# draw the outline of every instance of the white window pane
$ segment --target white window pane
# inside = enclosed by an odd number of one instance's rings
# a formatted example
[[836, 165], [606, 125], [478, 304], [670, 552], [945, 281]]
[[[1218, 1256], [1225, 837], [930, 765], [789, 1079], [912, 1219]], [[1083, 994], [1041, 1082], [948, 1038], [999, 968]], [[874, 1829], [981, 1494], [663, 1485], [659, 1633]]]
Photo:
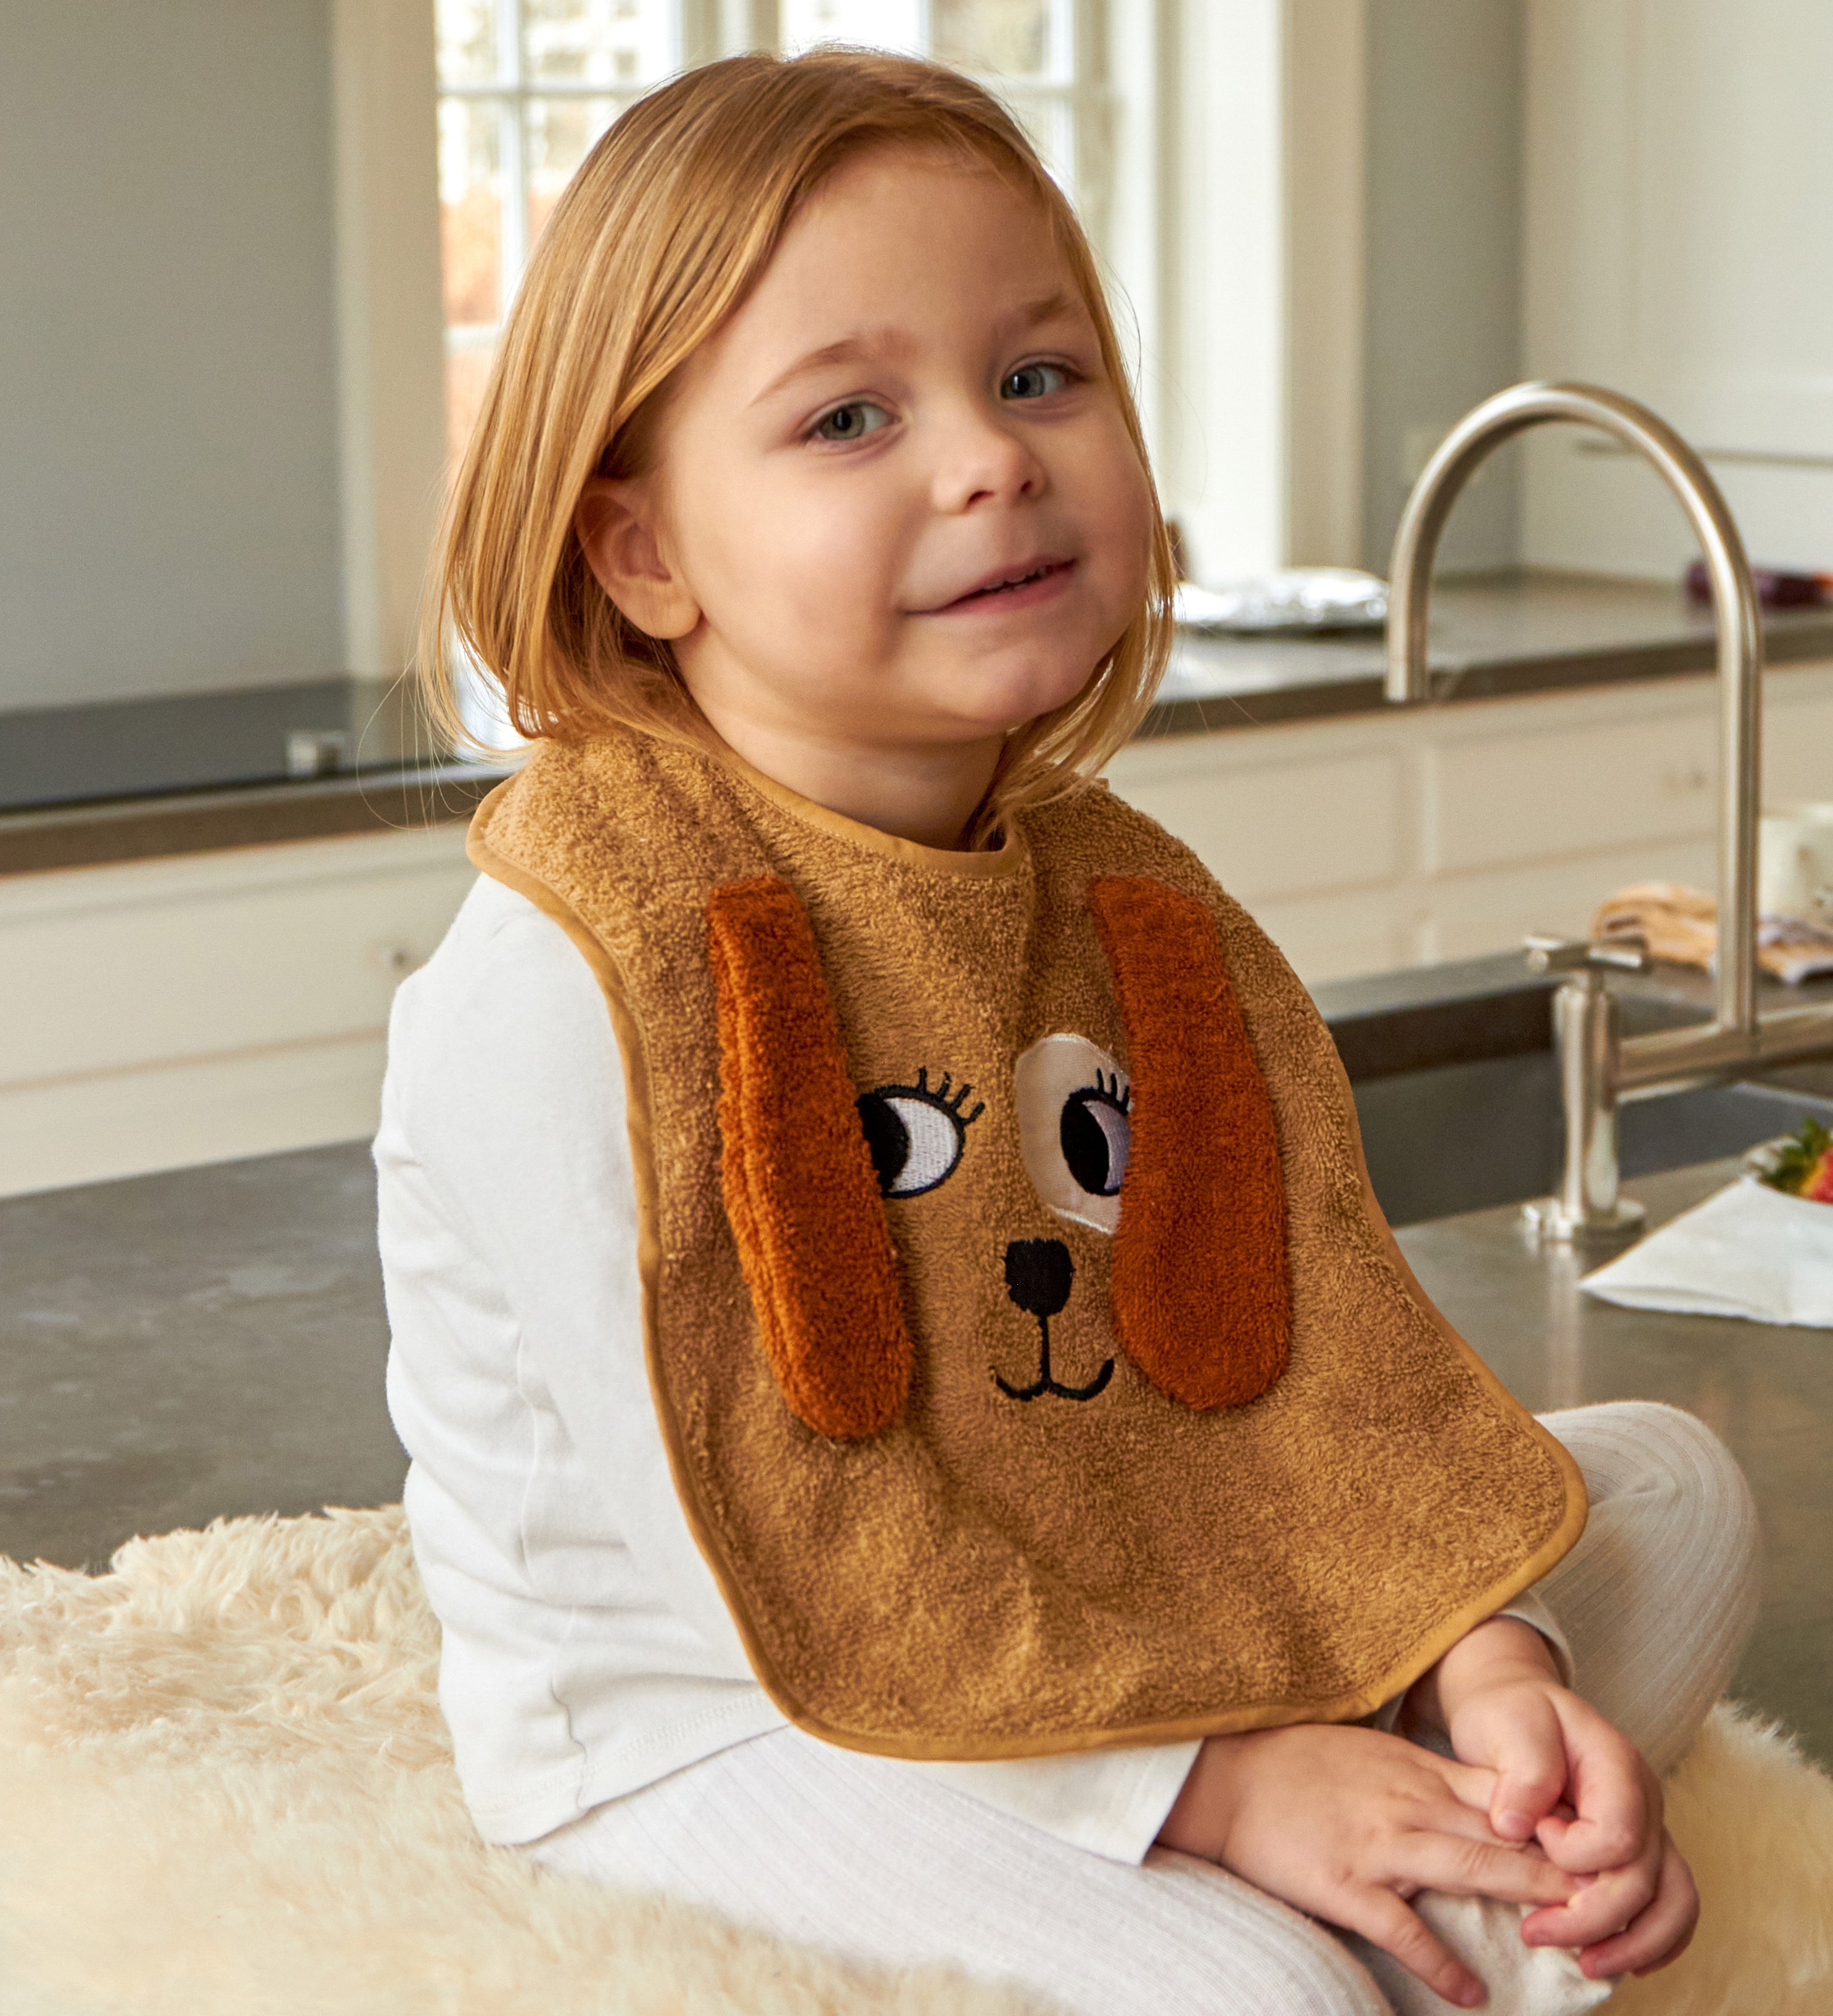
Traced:
[[523, 0], [525, 73], [531, 83], [573, 82], [639, 88], [667, 77], [677, 65], [675, 24], [678, 9], [673, 0]]
[[449, 466], [456, 467], [466, 445], [480, 407], [495, 351], [495, 331], [448, 330], [445, 375], [446, 453]]
[[595, 142], [615, 118], [623, 101], [605, 99], [546, 99], [531, 97], [524, 101], [527, 189], [528, 243], [534, 244], [564, 189]]
[[441, 262], [445, 319], [448, 326], [494, 325], [502, 312], [503, 245], [502, 132], [505, 110], [497, 100], [448, 98], [441, 100], [438, 112]]
[[781, 0], [779, 15], [782, 47], [785, 53], [793, 53], [824, 41], [869, 45], [915, 53], [924, 49], [921, 0]]
[[1015, 93], [1002, 96], [1002, 102], [1028, 136], [1053, 179], [1074, 203], [1080, 199], [1075, 177], [1074, 119], [1069, 104], [1062, 98], [1039, 93]]
[[971, 71], [1026, 77], [1052, 75], [1056, 69], [1052, 47], [1053, 0], [931, 0], [931, 33], [934, 55], [941, 61]]
[[[495, 0], [436, 0], [435, 15], [439, 83], [447, 88], [492, 82], [499, 80], [499, 27]], [[504, 5], [513, 5], [514, 0], [502, 0]]]

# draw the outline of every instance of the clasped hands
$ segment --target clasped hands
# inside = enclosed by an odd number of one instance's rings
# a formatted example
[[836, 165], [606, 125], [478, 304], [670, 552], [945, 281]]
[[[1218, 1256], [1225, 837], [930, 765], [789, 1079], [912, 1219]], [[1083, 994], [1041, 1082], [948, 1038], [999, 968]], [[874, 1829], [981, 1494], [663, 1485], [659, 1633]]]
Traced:
[[1161, 1845], [1212, 1860], [1308, 1913], [1357, 1933], [1390, 1954], [1449, 2003], [1475, 2007], [1485, 2000], [1485, 1986], [1431, 1932], [1406, 1901], [1424, 1889], [1490, 1896], [1531, 1907], [1521, 1927], [1525, 1942], [1576, 1949], [1587, 1977], [1648, 1973], [1677, 1957], [1691, 1937], [1698, 1908], [1691, 1874], [1664, 1830], [1660, 1783], [1633, 1744], [1587, 1704], [1560, 1683], [1550, 1651], [1538, 1633], [1516, 1618], [1493, 1618], [1465, 1636], [1409, 1692], [1399, 1726], [1410, 1735], [1442, 1731], [1455, 1754], [1447, 1759], [1414, 1742], [1361, 1726], [1305, 1724], [1207, 1739], [1158, 1838]]

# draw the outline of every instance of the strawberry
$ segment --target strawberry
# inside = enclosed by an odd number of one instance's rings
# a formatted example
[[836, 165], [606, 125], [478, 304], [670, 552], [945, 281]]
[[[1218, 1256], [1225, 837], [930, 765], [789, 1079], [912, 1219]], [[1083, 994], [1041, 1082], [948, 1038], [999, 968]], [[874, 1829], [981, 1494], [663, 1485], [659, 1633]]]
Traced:
[[1811, 1118], [1804, 1121], [1797, 1135], [1789, 1139], [1781, 1148], [1775, 1165], [1761, 1179], [1769, 1186], [1812, 1201], [1833, 1204], [1833, 1132]]

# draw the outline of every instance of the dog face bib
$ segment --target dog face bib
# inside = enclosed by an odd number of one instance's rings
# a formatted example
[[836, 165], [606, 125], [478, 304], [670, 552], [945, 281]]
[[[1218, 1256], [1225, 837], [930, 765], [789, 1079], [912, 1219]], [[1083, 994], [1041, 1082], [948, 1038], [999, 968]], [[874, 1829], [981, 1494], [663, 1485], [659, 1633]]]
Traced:
[[900, 1757], [971, 1759], [1061, 1752], [1368, 1712], [1559, 1558], [1583, 1529], [1583, 1489], [1569, 1457], [1511, 1400], [1412, 1282], [1367, 1190], [1349, 1088], [1326, 1029], [1279, 952], [1179, 843], [1098, 787], [1017, 816], [998, 852], [949, 854], [897, 841], [816, 808], [727, 759], [621, 734], [571, 748], [546, 744], [477, 813], [472, 858], [564, 924], [605, 986], [628, 1077], [652, 1393], [679, 1495], [762, 1684], [789, 1718], [833, 1743]]

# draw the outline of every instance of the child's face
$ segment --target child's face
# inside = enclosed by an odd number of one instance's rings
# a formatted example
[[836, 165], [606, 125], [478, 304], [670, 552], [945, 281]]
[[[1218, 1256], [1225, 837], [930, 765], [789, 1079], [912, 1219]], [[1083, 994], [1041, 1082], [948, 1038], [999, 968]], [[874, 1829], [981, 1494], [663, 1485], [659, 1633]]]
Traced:
[[636, 525], [586, 542], [602, 581], [641, 628], [674, 637], [684, 679], [711, 717], [870, 747], [983, 741], [1073, 698], [1142, 605], [1151, 515], [1147, 481], [1104, 368], [1094, 327], [1039, 204], [999, 175], [931, 154], [888, 149], [844, 167], [798, 217], [750, 298], [682, 373], [663, 418], [654, 475], [618, 486]]

